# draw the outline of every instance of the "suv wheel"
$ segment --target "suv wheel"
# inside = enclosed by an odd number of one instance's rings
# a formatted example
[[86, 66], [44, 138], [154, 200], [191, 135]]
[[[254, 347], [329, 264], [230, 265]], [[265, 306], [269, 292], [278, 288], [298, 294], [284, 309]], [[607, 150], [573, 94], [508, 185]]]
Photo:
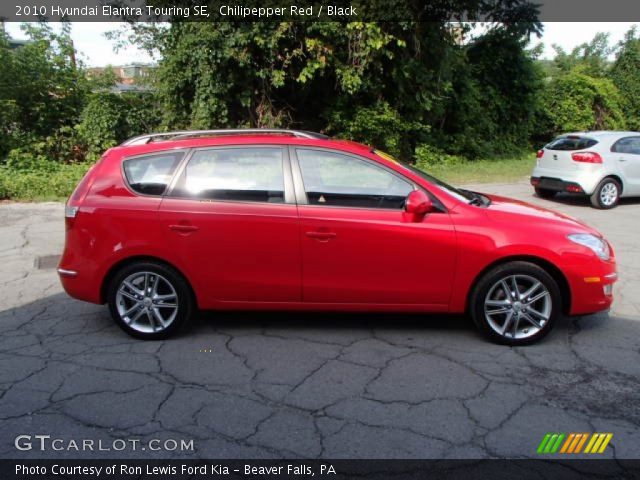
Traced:
[[605, 178], [600, 182], [591, 196], [590, 199], [593, 206], [600, 209], [610, 209], [615, 207], [618, 203], [621, 191], [621, 186], [619, 182], [612, 178]]
[[111, 315], [116, 323], [127, 333], [137, 338], [152, 340], [166, 338], [173, 334], [188, 322], [195, 308], [195, 303], [188, 284], [181, 275], [169, 266], [155, 262], [139, 262], [125, 266], [115, 275], [109, 284], [107, 298]]
[[549, 199], [554, 198], [557, 192], [553, 190], [551, 190], [535, 187], [535, 193], [540, 197], [545, 199]]
[[534, 343], [547, 335], [554, 325], [560, 313], [561, 307], [561, 296], [556, 282], [543, 268], [527, 262], [517, 261], [501, 265], [487, 272], [479, 281], [474, 289], [471, 299], [470, 308], [473, 319], [479, 330], [493, 342], [514, 346]]

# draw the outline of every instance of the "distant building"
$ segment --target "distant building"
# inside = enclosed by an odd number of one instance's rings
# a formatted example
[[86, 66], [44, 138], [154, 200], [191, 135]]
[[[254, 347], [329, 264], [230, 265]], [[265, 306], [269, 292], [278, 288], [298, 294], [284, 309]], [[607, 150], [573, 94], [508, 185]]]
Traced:
[[99, 75], [105, 72], [106, 68], [111, 68], [116, 78], [115, 86], [110, 90], [114, 93], [139, 92], [147, 92], [151, 90], [144, 80], [148, 77], [150, 72], [154, 67], [153, 65], [140, 63], [127, 64], [129, 65], [104, 67], [96, 67], [88, 69], [87, 74], [89, 77]]

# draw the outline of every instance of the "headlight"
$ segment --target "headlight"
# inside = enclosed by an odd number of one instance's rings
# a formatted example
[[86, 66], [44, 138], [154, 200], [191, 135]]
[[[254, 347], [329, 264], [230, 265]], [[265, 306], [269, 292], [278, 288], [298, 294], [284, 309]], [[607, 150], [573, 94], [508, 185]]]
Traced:
[[569, 240], [573, 242], [584, 246], [592, 250], [597, 256], [603, 260], [610, 260], [610, 250], [607, 242], [600, 238], [592, 234], [588, 234], [574, 234], [568, 235]]

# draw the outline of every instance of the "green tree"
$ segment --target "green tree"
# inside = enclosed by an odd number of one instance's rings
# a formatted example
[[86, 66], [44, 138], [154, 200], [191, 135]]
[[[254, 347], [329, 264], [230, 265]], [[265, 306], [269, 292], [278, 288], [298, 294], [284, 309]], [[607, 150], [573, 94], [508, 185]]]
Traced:
[[545, 89], [541, 111], [541, 117], [538, 128], [541, 135], [548, 138], [562, 132], [612, 129], [625, 129], [625, 120], [622, 108], [622, 98], [615, 84], [609, 78], [595, 78], [574, 70], [553, 79]]
[[88, 160], [96, 160], [105, 150], [118, 144], [129, 137], [155, 130], [159, 126], [160, 114], [152, 96], [146, 94], [130, 93], [120, 95], [108, 92], [97, 92], [90, 95], [76, 128], [80, 140], [86, 148]]
[[619, 90], [622, 94], [622, 105], [628, 128], [635, 130], [640, 130], [640, 76], [638, 72], [640, 72], [640, 38], [635, 27], [629, 30], [620, 44], [617, 55], [610, 72], [610, 77]]
[[[537, 86], [525, 80], [531, 73], [531, 62], [523, 47], [528, 34], [539, 31], [539, 23], [521, 23], [495, 24], [491, 30], [496, 40], [469, 50], [459, 42], [469, 27], [465, 24], [453, 25], [448, 21], [457, 9], [464, 10], [461, 2], [449, 2], [440, 22], [390, 22], [386, 23], [338, 22], [276, 22], [172, 23], [169, 27], [134, 25], [134, 41], [161, 56], [155, 86], [162, 107], [164, 128], [281, 127], [303, 127], [374, 144], [406, 158], [412, 156], [416, 145], [438, 141], [445, 148], [472, 155], [478, 153], [477, 144], [486, 140], [478, 137], [500, 130], [500, 122], [529, 122], [531, 105], [529, 97]], [[476, 88], [477, 104], [486, 92], [485, 83], [495, 98], [513, 95], [517, 99], [509, 105], [500, 105], [486, 120], [492, 127], [472, 130], [477, 119], [460, 111], [455, 104], [460, 93]], [[506, 76], [490, 65], [498, 54], [510, 54]], [[462, 131], [469, 126], [464, 135], [476, 135], [465, 143], [448, 142], [442, 139]], [[526, 128], [510, 134], [505, 144], [526, 143]], [[510, 45], [500, 50], [499, 35]], [[467, 125], [453, 125], [457, 114]], [[516, 80], [508, 81], [502, 78], [516, 72]], [[470, 80], [476, 87], [461, 83], [460, 77]]]
[[0, 81], [0, 102], [3, 112], [0, 116], [0, 127], [3, 137], [0, 143], [0, 155], [4, 155], [10, 147], [40, 141], [74, 125], [77, 121], [83, 107], [88, 85], [83, 72], [76, 63], [74, 47], [70, 35], [70, 28], [68, 24], [63, 24], [61, 33], [55, 33], [48, 24], [25, 24], [21, 27], [29, 37], [28, 43], [18, 48], [10, 48], [6, 35], [2, 33], [0, 37], [0, 64], [3, 70]]

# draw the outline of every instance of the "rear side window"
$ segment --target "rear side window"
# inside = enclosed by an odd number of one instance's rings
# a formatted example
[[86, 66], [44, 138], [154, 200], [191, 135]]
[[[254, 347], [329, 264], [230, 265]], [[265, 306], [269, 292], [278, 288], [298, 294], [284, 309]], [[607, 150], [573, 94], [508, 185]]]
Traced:
[[567, 136], [563, 137], [558, 137], [546, 146], [546, 149], [550, 150], [565, 151], [571, 151], [587, 149], [597, 144], [599, 142], [592, 138], [576, 136]]
[[279, 147], [252, 147], [246, 148], [213, 149], [196, 151], [189, 161], [173, 193], [179, 196], [205, 199], [277, 203], [284, 203], [284, 187], [283, 150]]
[[640, 137], [627, 137], [619, 140], [614, 144], [611, 150], [613, 152], [640, 155]]
[[162, 152], [164, 153], [129, 159], [124, 161], [123, 167], [126, 179], [131, 189], [141, 194], [158, 196], [163, 195], [173, 175], [178, 164], [183, 156], [184, 152]]

